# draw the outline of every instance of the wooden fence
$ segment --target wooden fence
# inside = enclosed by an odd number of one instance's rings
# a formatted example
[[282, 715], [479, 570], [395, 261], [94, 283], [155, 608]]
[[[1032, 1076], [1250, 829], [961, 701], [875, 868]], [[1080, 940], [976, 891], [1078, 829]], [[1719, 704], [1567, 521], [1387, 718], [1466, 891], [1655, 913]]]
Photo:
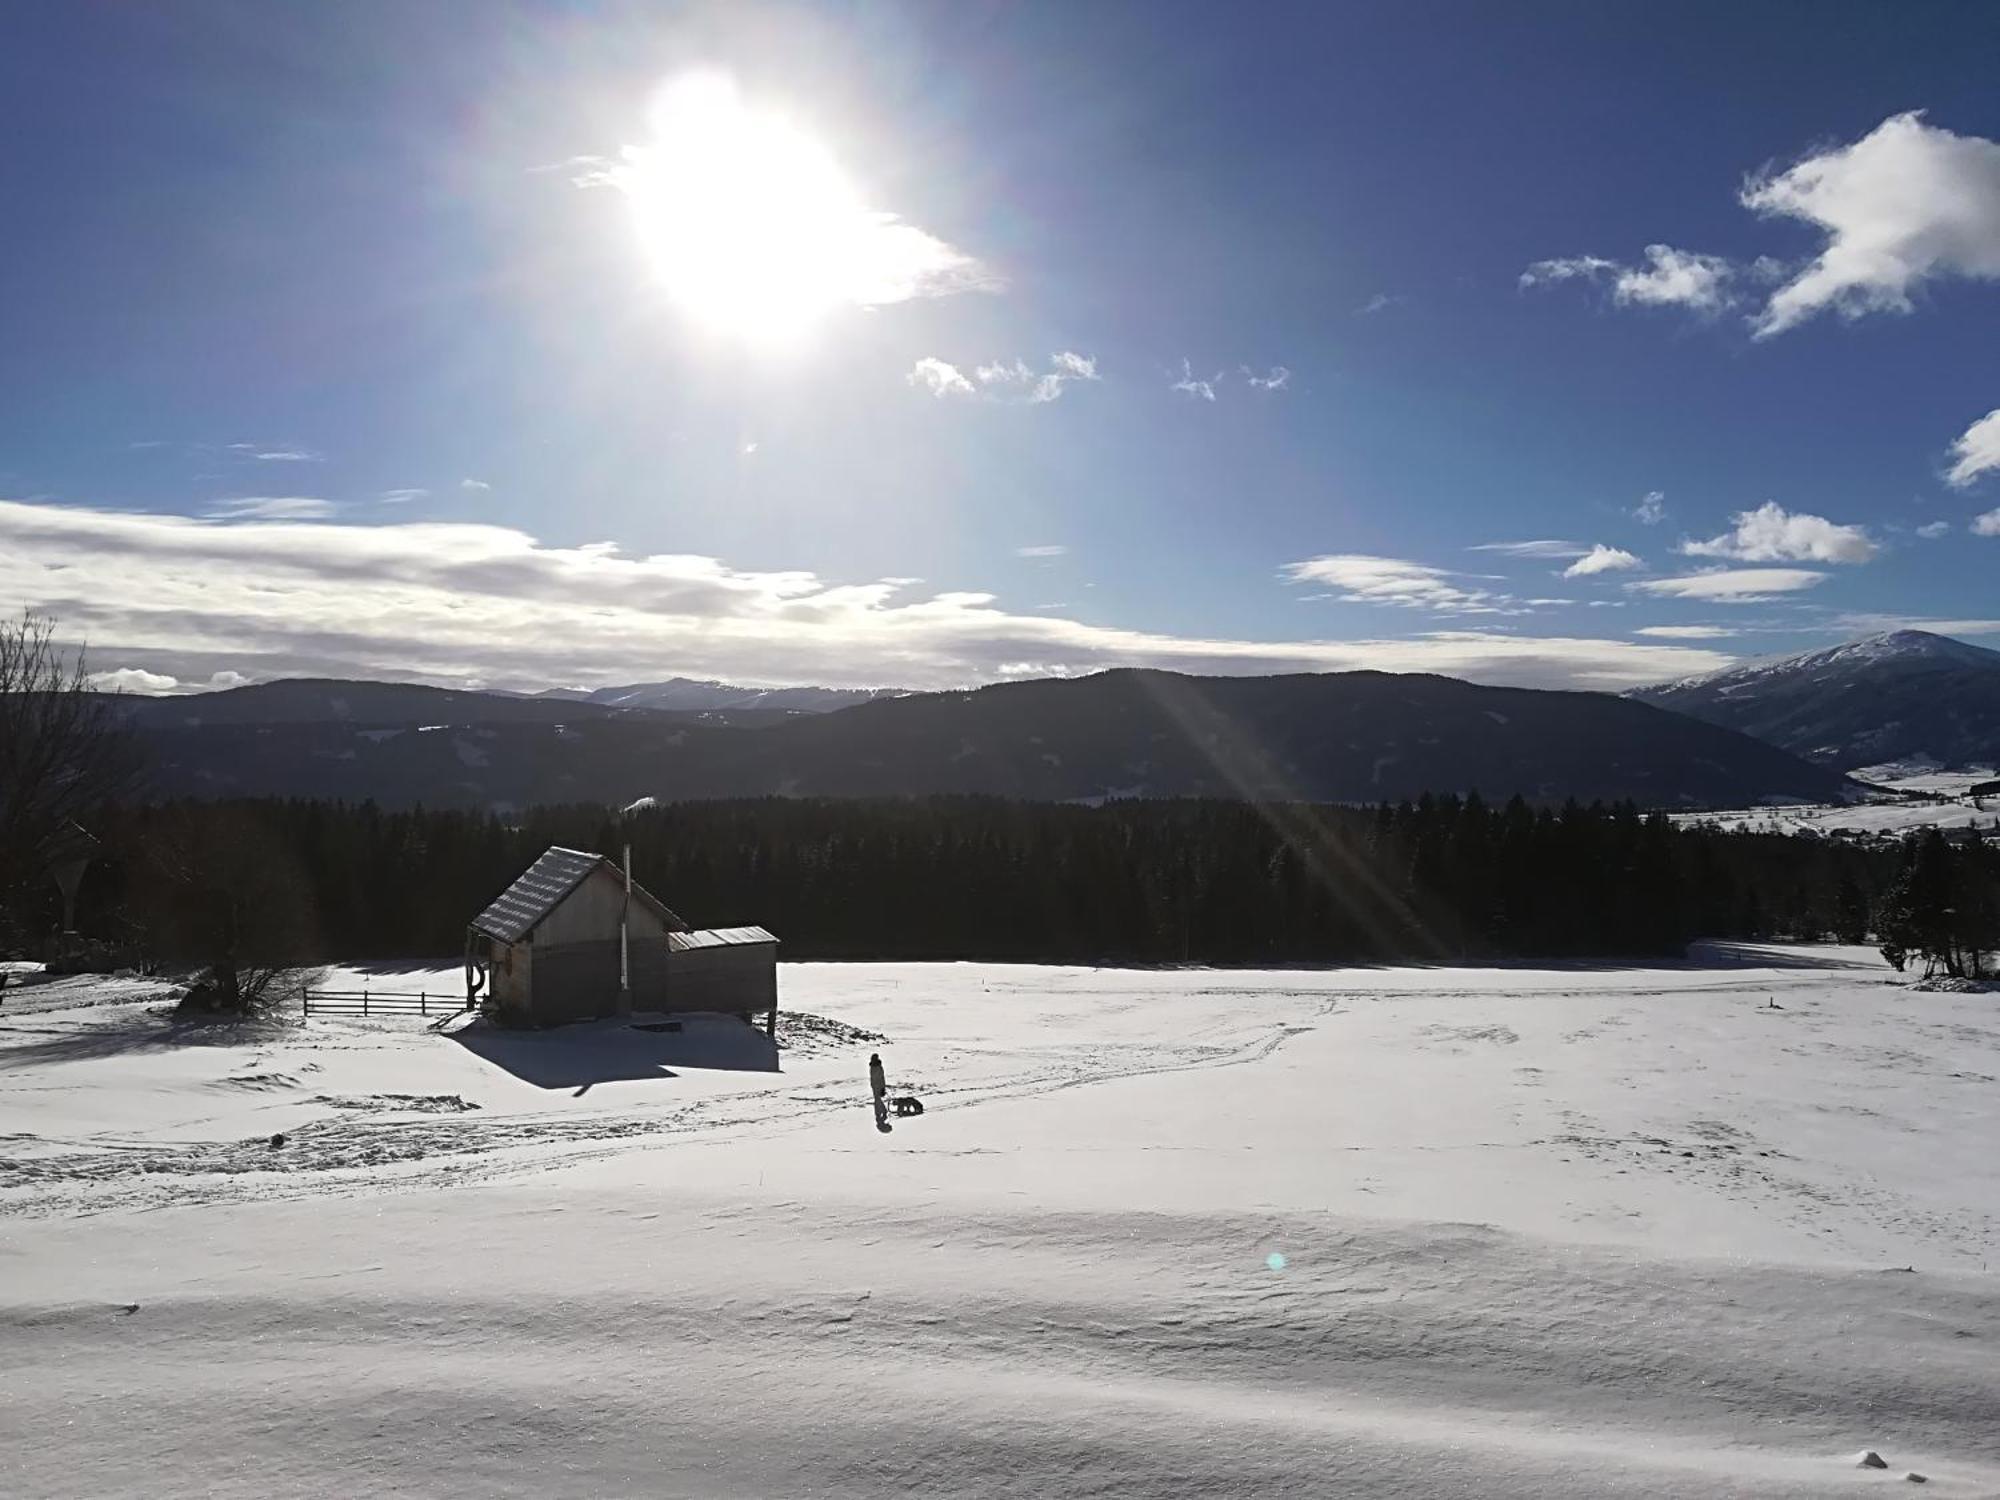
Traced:
[[467, 1008], [463, 992], [447, 992], [434, 996], [425, 992], [409, 993], [405, 992], [339, 991], [307, 988], [303, 994], [303, 1015], [383, 1016], [448, 1016]]

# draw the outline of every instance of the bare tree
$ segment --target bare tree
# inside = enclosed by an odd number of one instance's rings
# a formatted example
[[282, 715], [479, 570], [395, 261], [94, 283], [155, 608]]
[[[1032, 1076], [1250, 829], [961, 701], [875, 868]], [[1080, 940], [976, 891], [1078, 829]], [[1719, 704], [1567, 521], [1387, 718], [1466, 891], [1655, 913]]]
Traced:
[[199, 966], [205, 971], [188, 998], [188, 1009], [239, 1016], [293, 995], [305, 976], [304, 962], [315, 948], [311, 887], [283, 836], [254, 804], [179, 804], [156, 810], [146, 818], [137, 909], [146, 928], [148, 945], [159, 959]]
[[133, 738], [121, 728], [106, 696], [92, 690], [82, 649], [69, 652], [56, 640], [54, 620], [25, 611], [18, 620], [0, 624], [0, 923], [22, 912], [47, 874], [52, 853], [70, 825], [137, 789], [142, 763]]

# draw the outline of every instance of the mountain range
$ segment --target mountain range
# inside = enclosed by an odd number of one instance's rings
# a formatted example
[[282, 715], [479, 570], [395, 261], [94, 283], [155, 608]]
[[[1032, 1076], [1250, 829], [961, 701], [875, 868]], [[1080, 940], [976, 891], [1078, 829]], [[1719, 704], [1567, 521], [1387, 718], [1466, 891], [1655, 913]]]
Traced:
[[1994, 765], [2000, 758], [2000, 653], [1925, 631], [1902, 630], [1867, 637], [1830, 648], [1758, 662], [1631, 692], [1631, 698], [1748, 734], [1820, 765], [1847, 770], [1898, 760], [1928, 760], [1944, 765]]
[[1844, 777], [1745, 735], [1637, 701], [1601, 694], [1477, 686], [1438, 676], [1368, 672], [1213, 678], [1123, 668], [1076, 679], [1040, 679], [951, 692], [880, 696], [825, 714], [758, 707], [682, 711], [553, 697], [467, 693], [397, 684], [289, 682], [167, 699], [120, 699], [120, 709], [150, 750], [156, 789], [164, 794], [318, 796], [383, 803], [511, 807], [560, 801], [624, 802], [762, 795], [988, 794], [1050, 800], [1209, 796], [1361, 803], [1475, 789], [1494, 799], [1518, 792], [1536, 801], [1632, 799], [1648, 807], [1736, 807], [1776, 798], [1822, 801], [1846, 794]]
[[904, 689], [836, 689], [814, 686], [755, 688], [708, 680], [673, 678], [664, 681], [584, 690], [560, 688], [542, 690], [536, 697], [578, 701], [619, 708], [644, 708], [674, 711], [764, 711], [788, 713], [825, 713], [883, 697], [906, 696]]

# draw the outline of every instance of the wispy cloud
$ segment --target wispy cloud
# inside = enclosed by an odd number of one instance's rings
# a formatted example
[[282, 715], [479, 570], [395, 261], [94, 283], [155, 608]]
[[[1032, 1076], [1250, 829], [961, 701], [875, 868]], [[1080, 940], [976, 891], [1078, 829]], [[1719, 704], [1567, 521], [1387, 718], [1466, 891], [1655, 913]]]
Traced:
[[1610, 259], [1588, 255], [1544, 259], [1531, 264], [1518, 276], [1517, 285], [1524, 290], [1576, 280], [1594, 281], [1606, 274], [1620, 270], [1619, 263]]
[[1974, 517], [1970, 525], [1971, 532], [1982, 537], [2000, 536], [2000, 507]]
[[1209, 379], [1201, 379], [1193, 376], [1190, 361], [1184, 357], [1179, 378], [1172, 382], [1169, 389], [1208, 402], [1216, 401], [1216, 385], [1222, 378], [1220, 373]]
[[1356, 316], [1370, 316], [1387, 310], [1408, 300], [1404, 295], [1376, 293], [1354, 311]]
[[1625, 587], [1660, 596], [1735, 604], [1765, 603], [1782, 596], [1812, 588], [1825, 580], [1827, 573], [1810, 569], [1753, 568], [1745, 569], [1723, 569], [1633, 583]]
[[1949, 521], [1937, 520], [1917, 526], [1914, 531], [1916, 535], [1924, 539], [1938, 539], [1951, 531], [1952, 525]]
[[1665, 495], [1663, 491], [1655, 490], [1645, 494], [1631, 513], [1632, 518], [1643, 525], [1650, 526], [1658, 524], [1666, 518]]
[[237, 520], [247, 519], [268, 520], [320, 520], [332, 516], [340, 508], [333, 502], [321, 497], [240, 497], [215, 501], [207, 514], [210, 518]]
[[1947, 618], [1912, 616], [1882, 613], [1845, 613], [1833, 618], [1826, 628], [1842, 635], [1867, 634], [1907, 629], [1920, 629], [1947, 635], [1977, 635], [2000, 634], [2000, 619], [1984, 618]]
[[1020, 547], [1016, 549], [1016, 555], [1023, 558], [1054, 558], [1066, 555], [1070, 549], [1064, 544], [1044, 544]]
[[1948, 484], [1955, 488], [1968, 488], [1984, 474], [2000, 470], [2000, 407], [1973, 422], [1952, 445], [1951, 454], [1953, 462], [1945, 477]]
[[2000, 278], [2000, 143], [1927, 125], [1920, 110], [1892, 116], [1856, 143], [1808, 154], [1783, 171], [1763, 170], [1746, 181], [1740, 196], [1744, 206], [1763, 216], [1795, 219], [1815, 226], [1827, 236], [1818, 256], [1775, 292], [1752, 323], [1755, 337], [1771, 337], [1828, 310], [1850, 320], [1873, 312], [1911, 312], [1913, 291], [1940, 277]]
[[1628, 551], [1602, 544], [1595, 544], [1588, 553], [1561, 571], [1564, 578], [1586, 577], [1611, 572], [1637, 569], [1644, 566], [1640, 558]]
[[477, 478], [467, 477], [460, 480], [460, 489], [467, 491], [490, 491], [493, 487], [490, 483]]
[[1311, 558], [1287, 564], [1283, 572], [1291, 581], [1330, 584], [1341, 601], [1426, 609], [1444, 613], [1497, 613], [1520, 612], [1518, 605], [1504, 595], [1456, 581], [1465, 575], [1408, 561], [1369, 555], [1339, 554]]
[[1473, 545], [1467, 550], [1491, 552], [1522, 558], [1543, 559], [1571, 559], [1584, 557], [1591, 550], [1583, 545], [1563, 539], [1532, 539], [1517, 541], [1495, 542]]
[[1288, 386], [1292, 371], [1283, 366], [1274, 366], [1265, 374], [1260, 376], [1247, 366], [1242, 366], [1241, 371], [1251, 388], [1269, 391], [1283, 390]]
[[323, 455], [308, 449], [292, 447], [267, 446], [250, 443], [232, 443], [226, 446], [229, 451], [251, 459], [267, 462], [323, 462]]
[[981, 394], [1042, 405], [1059, 399], [1068, 386], [1077, 382], [1094, 382], [1100, 380], [1096, 358], [1067, 350], [1051, 354], [1047, 368], [1039, 371], [1018, 357], [974, 365], [971, 380], [956, 366], [936, 358], [920, 359], [907, 377], [909, 383], [929, 389], [937, 397]]
[[408, 487], [392, 489], [382, 492], [379, 498], [380, 503], [393, 505], [408, 504], [428, 497], [430, 490], [419, 487]]
[[1685, 555], [1749, 562], [1808, 561], [1844, 564], [1866, 563], [1879, 550], [1861, 527], [1834, 523], [1818, 515], [1789, 513], [1773, 501], [1754, 510], [1736, 513], [1734, 530], [1704, 541], [1683, 541], [1678, 550]]
[[1657, 625], [1638, 628], [1635, 634], [1651, 638], [1678, 640], [1703, 640], [1729, 638], [1737, 634], [1734, 630], [1709, 625]]
[[802, 571], [750, 572], [702, 555], [627, 556], [613, 546], [552, 547], [512, 528], [460, 523], [332, 525], [297, 520], [233, 522], [0, 501], [0, 598], [55, 611], [105, 659], [190, 682], [222, 667], [259, 675], [377, 675], [495, 685], [630, 681], [634, 671], [662, 665], [691, 676], [846, 684], [876, 680], [887, 660], [911, 686], [950, 686], [997, 679], [1004, 664], [1028, 662], [1067, 672], [1130, 664], [1224, 673], [1362, 669], [1432, 671], [1521, 685], [1621, 688], [1727, 665], [1729, 657], [1670, 644], [1473, 631], [1413, 640], [1328, 641], [1182, 636], [1093, 625], [1057, 615], [1008, 612], [977, 590], [923, 595], [891, 580], [839, 584]]
[[975, 391], [972, 383], [952, 364], [941, 359], [927, 356], [917, 360], [905, 377], [908, 384], [927, 390], [935, 397], [941, 399], [948, 396], [969, 396]]
[[1645, 246], [1643, 265], [1630, 265], [1597, 256], [1579, 256], [1538, 261], [1521, 273], [1517, 283], [1524, 289], [1576, 281], [1595, 283], [1608, 279], [1614, 303], [1625, 305], [1682, 307], [1703, 316], [1714, 316], [1736, 301], [1731, 285], [1736, 270], [1725, 258], [1679, 249], [1662, 243]]

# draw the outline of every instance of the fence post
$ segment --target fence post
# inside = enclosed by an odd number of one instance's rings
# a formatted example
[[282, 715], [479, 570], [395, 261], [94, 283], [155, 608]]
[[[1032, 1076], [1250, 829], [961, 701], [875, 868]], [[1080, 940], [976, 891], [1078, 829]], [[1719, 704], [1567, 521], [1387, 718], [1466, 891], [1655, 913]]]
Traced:
[[369, 993], [364, 985], [362, 996], [362, 1014], [364, 1018], [368, 1016]]

